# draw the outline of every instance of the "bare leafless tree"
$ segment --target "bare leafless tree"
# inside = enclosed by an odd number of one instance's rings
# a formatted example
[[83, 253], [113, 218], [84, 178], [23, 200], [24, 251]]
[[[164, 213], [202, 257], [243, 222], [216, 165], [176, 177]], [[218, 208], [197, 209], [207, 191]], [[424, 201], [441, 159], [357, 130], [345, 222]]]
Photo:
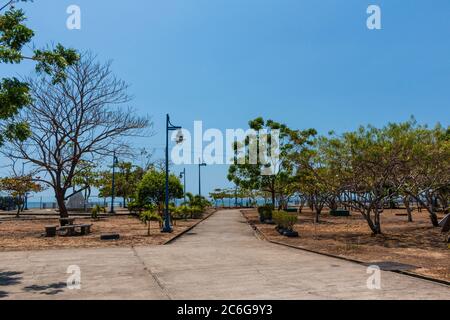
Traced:
[[33, 102], [20, 113], [19, 118], [29, 124], [31, 131], [31, 137], [25, 142], [11, 141], [0, 151], [7, 157], [13, 160], [27, 161], [33, 168], [35, 176], [40, 176], [37, 180], [51, 187], [54, 191], [61, 217], [68, 217], [68, 212], [64, 202], [71, 196], [84, 190], [73, 190], [73, 178], [83, 171], [85, 165], [101, 162], [114, 151], [119, 154], [130, 153], [130, 137], [147, 134], [145, 129], [151, 127], [149, 118], [138, 117], [131, 108], [126, 106], [132, 99], [127, 93], [128, 85], [115, 77], [111, 70], [111, 63], [101, 64], [92, 53], [84, 53], [77, 64], [67, 70], [67, 79], [60, 83], [52, 83], [52, 80], [45, 76], [29, 80]]

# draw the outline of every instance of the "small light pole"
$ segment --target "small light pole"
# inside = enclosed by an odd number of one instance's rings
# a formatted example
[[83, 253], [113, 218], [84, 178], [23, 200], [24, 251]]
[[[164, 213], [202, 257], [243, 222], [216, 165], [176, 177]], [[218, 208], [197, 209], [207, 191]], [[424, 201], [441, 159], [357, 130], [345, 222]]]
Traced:
[[183, 179], [183, 184], [184, 188], [183, 186], [184, 199], [184, 203], [186, 203], [186, 170], [184, 167], [183, 172], [180, 173], [180, 179]]
[[200, 198], [202, 196], [201, 187], [201, 167], [206, 167], [207, 165], [207, 164], [203, 162], [202, 163], [200, 159], [199, 160], [199, 194]]
[[169, 132], [178, 130], [179, 131], [176, 142], [179, 144], [183, 142], [184, 138], [182, 132], [182, 127], [172, 125], [170, 121], [170, 117], [167, 113], [166, 120], [166, 141], [165, 168], [166, 172], [165, 191], [165, 198], [164, 221], [164, 225], [162, 231], [164, 233], [170, 233], [173, 231], [172, 229], [169, 208], [169, 151]]
[[115, 214], [116, 213], [114, 209], [115, 193], [115, 167], [118, 163], [118, 159], [116, 156], [116, 151], [114, 151], [113, 154], [113, 158], [112, 177], [112, 181], [111, 200], [111, 208], [109, 213], [111, 214]]
[[[24, 200], [24, 206], [23, 210], [26, 211], [28, 210], [28, 192], [26, 192], [24, 196], [25, 197]], [[22, 178], [26, 177], [25, 176], [25, 162], [23, 162], [22, 165]]]

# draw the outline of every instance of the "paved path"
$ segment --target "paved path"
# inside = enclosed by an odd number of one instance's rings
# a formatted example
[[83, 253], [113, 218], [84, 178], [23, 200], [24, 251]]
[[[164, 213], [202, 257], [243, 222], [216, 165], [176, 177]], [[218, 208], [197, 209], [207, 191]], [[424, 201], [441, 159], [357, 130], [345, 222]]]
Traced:
[[[366, 283], [369, 276], [365, 267], [360, 265], [259, 241], [238, 211], [221, 211], [169, 246], [151, 247], [95, 249], [79, 249], [55, 251], [0, 253], [0, 298], [11, 299], [221, 299], [227, 300], [246, 299], [450, 299], [450, 289], [445, 286], [389, 272], [382, 272], [382, 290], [368, 290]], [[66, 288], [67, 268], [71, 265], [78, 265], [81, 269], [82, 290], [70, 290]]]

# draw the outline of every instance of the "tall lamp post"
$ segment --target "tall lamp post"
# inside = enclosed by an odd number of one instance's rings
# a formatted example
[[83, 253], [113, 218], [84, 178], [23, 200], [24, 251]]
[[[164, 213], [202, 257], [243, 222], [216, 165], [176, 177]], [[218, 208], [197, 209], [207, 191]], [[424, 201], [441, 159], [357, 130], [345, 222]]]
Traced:
[[183, 189], [184, 199], [184, 203], [186, 203], [186, 167], [185, 169], [184, 167], [183, 172], [180, 173], [180, 179], [183, 179]]
[[166, 132], [165, 167], [166, 171], [165, 192], [165, 199], [164, 220], [164, 224], [162, 232], [165, 233], [171, 233], [172, 229], [169, 208], [169, 151], [169, 131], [179, 131], [176, 142], [179, 144], [183, 142], [184, 138], [181, 131], [182, 127], [172, 125], [170, 121], [170, 117], [167, 113], [166, 120]]
[[113, 154], [113, 158], [112, 177], [112, 181], [111, 200], [111, 205], [110, 214], [115, 214], [114, 204], [115, 198], [115, 168], [118, 163], [118, 159], [116, 156], [116, 151], [114, 151]]
[[205, 167], [208, 165], [205, 163], [200, 161], [200, 158], [199, 161], [199, 194], [200, 198], [202, 196], [201, 187], [201, 167]]

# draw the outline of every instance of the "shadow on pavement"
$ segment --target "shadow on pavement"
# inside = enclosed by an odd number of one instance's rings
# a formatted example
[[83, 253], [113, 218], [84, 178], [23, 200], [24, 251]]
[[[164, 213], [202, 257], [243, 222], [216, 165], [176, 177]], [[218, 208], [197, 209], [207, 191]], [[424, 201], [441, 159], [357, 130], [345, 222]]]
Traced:
[[42, 294], [47, 295], [55, 295], [64, 291], [63, 289], [67, 286], [67, 284], [63, 282], [59, 282], [61, 283], [57, 283], [46, 285], [35, 285], [26, 287], [23, 289], [27, 292], [33, 292]]
[[20, 283], [22, 279], [21, 274], [22, 276], [23, 272], [17, 272], [5, 271], [1, 271], [0, 274], [0, 287], [5, 286], [10, 286], [15, 285]]

